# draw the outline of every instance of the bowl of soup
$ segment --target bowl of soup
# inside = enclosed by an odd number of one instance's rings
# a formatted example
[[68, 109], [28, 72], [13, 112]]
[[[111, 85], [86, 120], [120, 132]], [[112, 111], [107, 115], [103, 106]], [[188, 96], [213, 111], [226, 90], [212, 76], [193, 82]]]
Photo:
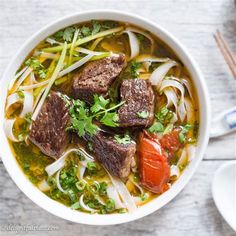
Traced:
[[156, 24], [133, 14], [109, 10], [102, 10], [74, 14], [58, 20], [46, 26], [30, 38], [20, 49], [7, 68], [1, 80], [0, 94], [1, 108], [0, 130], [1, 134], [1, 156], [5, 167], [16, 184], [31, 200], [44, 209], [57, 216], [74, 222], [95, 225], [104, 225], [124, 223], [140, 218], [157, 210], [166, 204], [180, 192], [190, 179], [202, 158], [209, 136], [209, 98], [204, 80], [195, 62], [183, 46], [172, 35]]

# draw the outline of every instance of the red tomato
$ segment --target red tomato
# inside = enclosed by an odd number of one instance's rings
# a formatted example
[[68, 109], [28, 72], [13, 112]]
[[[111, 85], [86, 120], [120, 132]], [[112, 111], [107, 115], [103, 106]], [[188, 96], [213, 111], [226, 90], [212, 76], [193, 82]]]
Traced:
[[182, 145], [179, 140], [179, 132], [181, 131], [177, 130], [175, 130], [163, 136], [160, 140], [161, 145], [164, 149], [168, 151], [170, 156], [172, 156], [173, 153], [179, 150], [179, 149]]
[[167, 190], [168, 189], [168, 185], [167, 184], [169, 180], [170, 176], [170, 168], [167, 159], [164, 155], [162, 148], [159, 142], [156, 140], [152, 138], [146, 133], [142, 133], [140, 137], [139, 148], [139, 165], [141, 181], [141, 184], [150, 191], [155, 193], [160, 194]]

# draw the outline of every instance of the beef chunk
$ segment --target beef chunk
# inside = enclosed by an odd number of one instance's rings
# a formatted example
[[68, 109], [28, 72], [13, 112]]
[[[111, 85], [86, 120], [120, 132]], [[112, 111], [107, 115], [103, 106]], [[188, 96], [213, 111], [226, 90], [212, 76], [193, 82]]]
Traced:
[[94, 94], [106, 95], [107, 92], [110, 86], [126, 65], [126, 62], [124, 54], [118, 54], [120, 55], [115, 55], [96, 61], [90, 63], [86, 66], [84, 68], [81, 72], [75, 75], [72, 87], [73, 93], [73, 98], [78, 98], [87, 102], [91, 104], [93, 102], [93, 98]]
[[59, 158], [68, 144], [69, 142], [69, 134], [65, 130], [69, 122], [69, 117], [68, 108], [66, 105], [66, 103], [59, 93], [51, 92], [42, 107], [35, 121], [33, 121], [29, 136], [30, 141], [36, 145], [45, 154], [51, 157], [55, 158]]
[[120, 107], [118, 111], [119, 119], [119, 123], [121, 127], [129, 127], [133, 126], [138, 127], [140, 126], [145, 127], [149, 126], [153, 122], [154, 114], [154, 93], [151, 84], [148, 80], [136, 79], [129, 79], [122, 82], [120, 90], [120, 94], [122, 101], [126, 101], [124, 105]]
[[91, 139], [92, 144], [93, 142], [93, 150], [96, 156], [96, 158], [99, 162], [103, 164], [106, 169], [113, 175], [123, 179], [127, 178], [130, 173], [130, 170], [133, 164], [134, 160], [134, 155], [136, 151], [136, 147], [135, 143], [123, 144], [118, 143], [114, 138], [114, 136], [108, 135], [101, 132], [96, 135], [94, 135]]

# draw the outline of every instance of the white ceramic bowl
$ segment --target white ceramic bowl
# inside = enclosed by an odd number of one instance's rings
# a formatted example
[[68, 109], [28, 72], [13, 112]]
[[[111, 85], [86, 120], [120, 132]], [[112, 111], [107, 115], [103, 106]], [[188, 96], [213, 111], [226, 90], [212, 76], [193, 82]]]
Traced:
[[[99, 10], [79, 13], [68, 16], [53, 22], [48, 25], [32, 36], [20, 49], [7, 68], [1, 80], [0, 93], [0, 153], [4, 164], [9, 174], [16, 184], [31, 200], [44, 209], [57, 216], [74, 222], [93, 225], [107, 225], [123, 223], [135, 220], [147, 215], [159, 209], [175, 197], [184, 187], [191, 178], [203, 156], [209, 137], [209, 131], [210, 111], [209, 98], [205, 82], [198, 67], [193, 59], [186, 50], [179, 42], [176, 38], [158, 25], [139, 16], [128, 13], [120, 12], [112, 10]], [[88, 214], [73, 210], [49, 198], [34, 186], [26, 177], [18, 165], [11, 151], [3, 130], [4, 108], [9, 81], [13, 78], [16, 71], [25, 58], [29, 53], [39, 42], [60, 29], [73, 24], [91, 20], [92, 19], [103, 19], [127, 22], [134, 24], [148, 30], [158, 37], [171, 47], [188, 69], [192, 77], [197, 91], [200, 107], [200, 130], [195, 159], [188, 165], [184, 172], [175, 184], [166, 192], [159, 197], [141, 207], [135, 213], [104, 215]]]

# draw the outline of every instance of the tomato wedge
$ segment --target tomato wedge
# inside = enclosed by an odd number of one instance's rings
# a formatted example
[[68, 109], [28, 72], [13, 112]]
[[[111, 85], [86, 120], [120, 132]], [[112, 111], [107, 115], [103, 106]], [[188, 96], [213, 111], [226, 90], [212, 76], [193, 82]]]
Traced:
[[170, 167], [168, 163], [167, 159], [164, 154], [163, 150], [159, 142], [151, 137], [145, 132], [140, 135], [139, 150], [138, 149], [139, 158], [139, 165], [141, 181], [142, 186], [150, 191], [155, 193], [160, 194], [167, 190], [168, 186], [167, 184], [169, 180], [170, 176]]

